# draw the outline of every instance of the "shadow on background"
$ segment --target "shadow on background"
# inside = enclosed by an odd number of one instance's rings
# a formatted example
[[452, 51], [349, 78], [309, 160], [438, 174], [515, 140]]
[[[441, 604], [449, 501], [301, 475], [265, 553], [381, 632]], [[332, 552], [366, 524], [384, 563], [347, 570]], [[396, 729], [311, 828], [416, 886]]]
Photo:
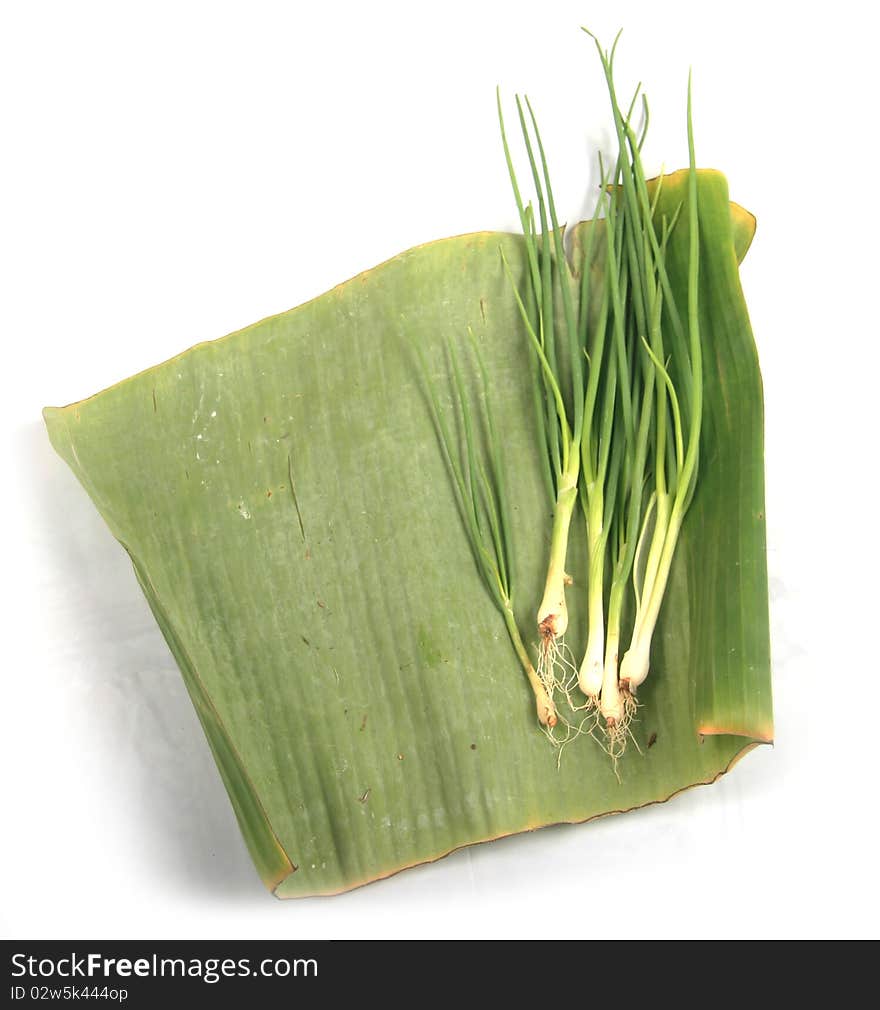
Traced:
[[250, 860], [216, 766], [177, 667], [141, 592], [125, 552], [113, 537], [83, 488], [52, 448], [42, 422], [35, 422], [16, 431], [16, 446], [25, 492], [37, 513], [34, 524], [45, 559], [47, 608], [58, 598], [46, 625], [63, 640], [51, 649], [70, 659], [72, 686], [87, 697], [70, 715], [91, 720], [86, 728], [95, 763], [106, 778], [102, 790], [110, 802], [118, 798], [119, 816], [132, 821], [127, 830], [136, 837], [140, 860], [154, 861], [154, 868], [142, 864], [136, 869], [197, 893], [263, 899], [262, 886]]

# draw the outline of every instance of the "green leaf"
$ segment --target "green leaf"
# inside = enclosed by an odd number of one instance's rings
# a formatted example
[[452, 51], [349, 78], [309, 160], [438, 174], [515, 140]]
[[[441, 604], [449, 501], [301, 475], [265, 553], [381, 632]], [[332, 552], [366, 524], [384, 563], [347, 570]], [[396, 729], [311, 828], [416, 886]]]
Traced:
[[[686, 527], [688, 534], [685, 550], [691, 580], [701, 588], [692, 594], [691, 675], [695, 681], [698, 727], [700, 734], [745, 734], [770, 742], [773, 733], [770, 667], [763, 457], [763, 391], [757, 355], [739, 279], [735, 248], [749, 248], [742, 240], [748, 215], [729, 213], [727, 181], [719, 172], [705, 171], [700, 173], [699, 218], [701, 248], [712, 251], [700, 264], [700, 327], [703, 339], [705, 413], [700, 448], [700, 472]], [[686, 203], [668, 250], [672, 278], [686, 277], [688, 210]], [[680, 200], [675, 191], [686, 186], [687, 173], [679, 172], [665, 180], [658, 212]], [[713, 578], [701, 577], [701, 569], [708, 569]]]
[[[44, 411], [49, 434], [126, 550], [192, 696], [257, 868], [268, 887], [281, 897], [338, 892], [483, 840], [562, 821], [578, 821], [663, 800], [693, 784], [711, 782], [757, 741], [771, 739], [763, 521], [760, 376], [736, 271], [737, 250], [726, 187], [717, 173], [700, 174], [704, 319], [707, 342], [707, 411], [699, 488], [686, 522], [655, 640], [652, 674], [642, 689], [635, 740], [615, 770], [592, 738], [576, 738], [558, 757], [536, 724], [534, 701], [468, 543], [414, 346], [441, 374], [450, 340], [467, 360], [468, 327], [478, 334], [491, 388], [493, 419], [502, 441], [521, 626], [530, 627], [540, 598], [550, 523], [542, 466], [546, 451], [534, 421], [529, 343], [498, 252], [501, 246], [515, 277], [528, 270], [523, 239], [487, 232], [445, 240], [409, 251], [300, 307], [185, 353], [78, 404]], [[572, 537], [569, 643], [577, 656], [585, 644], [585, 538]], [[674, 235], [669, 246], [674, 283], [684, 282]], [[462, 372], [476, 400], [481, 379]], [[675, 200], [673, 176], [660, 199]]]

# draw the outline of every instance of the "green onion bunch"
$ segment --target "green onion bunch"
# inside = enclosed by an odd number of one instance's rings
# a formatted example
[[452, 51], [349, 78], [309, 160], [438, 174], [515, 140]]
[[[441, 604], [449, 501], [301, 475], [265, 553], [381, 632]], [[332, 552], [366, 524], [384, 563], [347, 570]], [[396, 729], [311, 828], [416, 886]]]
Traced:
[[[504, 153], [525, 242], [527, 269], [523, 291], [516, 285], [508, 264], [504, 263], [528, 339], [533, 363], [535, 414], [554, 511], [546, 578], [538, 614], [538, 677], [549, 696], [566, 681], [555, 672], [566, 663], [561, 646], [568, 627], [566, 559], [572, 518], [579, 500], [584, 517], [588, 558], [586, 646], [576, 679], [585, 700], [579, 707], [592, 711], [606, 749], [615, 759], [624, 750], [639, 688], [649, 671], [651, 646], [680, 530], [697, 482], [702, 404], [702, 363], [698, 313], [699, 223], [689, 80], [687, 116], [689, 175], [687, 203], [668, 217], [657, 212], [663, 179], [647, 181], [640, 158], [648, 123], [647, 101], [642, 100], [643, 126], [638, 136], [632, 122], [640, 91], [638, 87], [625, 112], [618, 101], [613, 69], [618, 37], [609, 53], [596, 42], [610, 98], [618, 149], [609, 175], [600, 156], [600, 198], [574, 273], [565, 255], [543, 144], [531, 103], [516, 97], [516, 108], [536, 197], [526, 203], [515, 172], [499, 97], [498, 107]], [[689, 235], [688, 306], [676, 305], [666, 268], [666, 246], [684, 211]], [[620, 663], [621, 639], [631, 626], [630, 642]], [[562, 302], [562, 320], [555, 315], [556, 301]]]

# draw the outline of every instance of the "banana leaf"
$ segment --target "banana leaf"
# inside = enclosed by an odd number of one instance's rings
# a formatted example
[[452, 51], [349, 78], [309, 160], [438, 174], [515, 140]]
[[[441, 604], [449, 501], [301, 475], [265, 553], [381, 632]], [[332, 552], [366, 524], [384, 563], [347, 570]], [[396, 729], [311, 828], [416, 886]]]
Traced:
[[[295, 309], [213, 342], [205, 343], [79, 403], [43, 411], [51, 442], [79, 479], [125, 551], [184, 678], [259, 875], [278, 897], [337, 893], [446, 854], [459, 847], [559, 822], [576, 822], [665, 800], [691, 785], [712, 782], [755, 744], [772, 740], [764, 521], [761, 378], [737, 269], [754, 233], [754, 218], [729, 202], [726, 182], [718, 172], [699, 173], [702, 330], [706, 347], [706, 403], [699, 487], [683, 531], [633, 734], [636, 742], [615, 767], [589, 736], [554, 751], [536, 723], [533, 700], [506, 633], [473, 561], [432, 417], [416, 346], [440, 376], [448, 343], [476, 334], [492, 380], [493, 409], [504, 439], [523, 629], [533, 627], [551, 522], [532, 407], [527, 339], [501, 263], [500, 247], [517, 276], [525, 269], [522, 238], [500, 233], [471, 233], [413, 249]], [[570, 553], [570, 646], [579, 653], [585, 640], [584, 539], [575, 526]], [[683, 292], [686, 279], [685, 221], [669, 247], [672, 283]], [[662, 200], [682, 202], [683, 173], [665, 179]]]

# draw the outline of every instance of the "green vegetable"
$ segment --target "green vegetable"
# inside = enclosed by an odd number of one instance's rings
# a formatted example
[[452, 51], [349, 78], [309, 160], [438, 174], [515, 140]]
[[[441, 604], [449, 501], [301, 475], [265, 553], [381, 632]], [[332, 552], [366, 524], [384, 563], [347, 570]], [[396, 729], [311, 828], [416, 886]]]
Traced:
[[[512, 645], [534, 694], [538, 721], [550, 731], [557, 725], [558, 717], [552, 697], [532, 664], [518, 628], [514, 610], [514, 550], [502, 454], [491, 407], [490, 381], [477, 344], [470, 333], [482, 394], [484, 433], [475, 423], [454, 345], [450, 345], [450, 359], [456, 403], [464, 434], [465, 449], [462, 460], [440, 404], [436, 385], [426, 365], [422, 362], [441, 442], [453, 479], [463, 523], [477, 566], [491, 597], [501, 613]], [[483, 434], [486, 445], [477, 445]]]

